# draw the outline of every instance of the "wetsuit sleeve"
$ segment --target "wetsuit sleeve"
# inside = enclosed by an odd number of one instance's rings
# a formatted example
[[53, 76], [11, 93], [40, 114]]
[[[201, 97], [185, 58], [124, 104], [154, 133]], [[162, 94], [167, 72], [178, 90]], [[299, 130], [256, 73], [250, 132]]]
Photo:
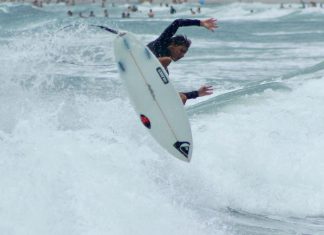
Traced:
[[200, 20], [192, 19], [178, 19], [174, 21], [173, 22], [173, 23], [169, 25], [159, 37], [157, 40], [160, 41], [168, 41], [177, 31], [179, 27], [192, 26], [200, 26]]
[[198, 97], [199, 97], [199, 92], [197, 91], [193, 91], [191, 92], [182, 93], [188, 98], [186, 99], [194, 99]]

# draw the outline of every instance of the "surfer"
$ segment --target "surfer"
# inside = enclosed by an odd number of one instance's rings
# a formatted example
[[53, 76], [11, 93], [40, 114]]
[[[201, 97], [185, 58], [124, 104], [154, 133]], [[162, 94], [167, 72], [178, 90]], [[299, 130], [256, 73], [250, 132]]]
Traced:
[[[163, 32], [157, 39], [151, 42], [147, 45], [152, 52], [157, 57], [168, 73], [168, 65], [173, 61], [177, 61], [184, 57], [190, 46], [191, 42], [186, 36], [182, 35], [175, 35], [179, 27], [192, 26], [200, 26], [204, 27], [209, 30], [214, 31], [218, 27], [216, 19], [212, 18], [206, 20], [186, 19], [178, 19], [172, 22]], [[212, 86], [201, 86], [197, 91], [187, 92], [188, 93], [181, 92], [180, 95], [184, 105], [188, 99], [195, 99], [195, 98], [212, 94]]]

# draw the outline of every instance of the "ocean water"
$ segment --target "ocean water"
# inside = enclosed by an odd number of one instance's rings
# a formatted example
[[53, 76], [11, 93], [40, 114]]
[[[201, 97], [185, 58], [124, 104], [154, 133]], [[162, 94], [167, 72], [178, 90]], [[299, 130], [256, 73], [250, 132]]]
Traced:
[[[7, 235], [75, 235], [91, 234], [108, 235], [150, 234], [201, 235], [324, 234], [324, 36], [324, 8], [301, 8], [298, 4], [281, 10], [278, 5], [236, 3], [232, 4], [203, 6], [201, 14], [189, 15], [189, 8], [197, 9], [195, 4], [176, 5], [177, 14], [169, 15], [169, 8], [145, 4], [137, 6], [141, 12], [133, 13], [129, 19], [121, 19], [120, 15], [127, 5], [108, 6], [110, 17], [105, 19], [100, 5], [65, 6], [52, 4], [39, 8], [26, 4], [0, 3], [0, 235]], [[137, 119], [118, 74], [112, 50], [114, 35], [87, 25], [98, 24], [133, 32], [145, 43], [155, 39], [173, 19], [194, 17], [204, 19], [210, 17], [218, 18], [219, 27], [214, 33], [198, 27], [183, 27], [179, 32], [188, 36], [193, 43], [186, 57], [170, 66], [170, 78], [178, 91], [190, 91], [204, 84], [213, 85], [214, 95], [188, 101], [186, 108], [192, 127], [194, 146], [192, 162], [188, 164], [172, 157], [154, 141]], [[96, 18], [78, 18], [77, 13], [88, 15], [91, 9], [95, 12]], [[146, 14], [151, 7], [156, 13], [155, 19], [148, 19]], [[75, 13], [73, 17], [66, 16], [67, 9]]]

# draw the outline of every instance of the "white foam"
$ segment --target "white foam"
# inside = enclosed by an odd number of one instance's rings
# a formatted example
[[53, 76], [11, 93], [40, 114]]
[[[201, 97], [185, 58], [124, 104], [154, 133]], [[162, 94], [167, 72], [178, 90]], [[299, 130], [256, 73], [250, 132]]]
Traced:
[[233, 208], [238, 208], [257, 213], [293, 215], [303, 217], [309, 215], [318, 215], [322, 213], [324, 202], [324, 192], [321, 180], [324, 176], [322, 171], [324, 164], [322, 154], [324, 150], [323, 102], [323, 95], [322, 90], [324, 86], [323, 80], [312, 80], [290, 92], [284, 93], [269, 91], [264, 94], [252, 96], [240, 101], [235, 105], [223, 109], [216, 114], [198, 117], [192, 122], [194, 127], [194, 134], [196, 142], [193, 162], [197, 167], [204, 170], [199, 171], [204, 180], [205, 185], [200, 191], [212, 190], [211, 194], [219, 196], [215, 198], [209, 198], [206, 207], [217, 207], [220, 203]]
[[[231, 234], [227, 217], [223, 217], [220, 212], [227, 207], [237, 208], [256, 213], [303, 217], [322, 214], [324, 193], [322, 185], [323, 154], [323, 75], [321, 71], [296, 76], [285, 82], [292, 88], [291, 92], [276, 92], [271, 90], [239, 98], [230, 105], [191, 118], [194, 141], [194, 155], [191, 164], [185, 164], [173, 158], [157, 145], [141, 125], [132, 109], [124, 89], [113, 67], [89, 67], [58, 63], [70, 60], [83, 64], [97, 64], [113, 63], [112, 50], [112, 36], [83, 27], [53, 34], [46, 31], [17, 33], [1, 44], [0, 97], [3, 102], [0, 108], [0, 194], [1, 210], [5, 212], [0, 221], [1, 230], [9, 234], [151, 234], [187, 234]], [[237, 40], [223, 41], [216, 39], [212, 42], [196, 38], [190, 57], [172, 66], [172, 79], [178, 88], [196, 87], [209, 78], [213, 82], [219, 80], [226, 84], [215, 91], [223, 93], [237, 82], [256, 76], [262, 79], [297, 70], [319, 62], [323, 53], [323, 43], [284, 43], [270, 42], [254, 43]], [[212, 50], [223, 47], [232, 48], [231, 52], [219, 56]], [[155, 38], [151, 31], [140, 36], [145, 42]], [[30, 24], [33, 30], [42, 25], [34, 22]], [[248, 55], [259, 60], [243, 60]], [[202, 212], [205, 208], [212, 212], [207, 216]], [[210, 48], [207, 54], [199, 53]], [[269, 51], [260, 53], [261, 48]], [[237, 77], [235, 81], [226, 78]], [[247, 50], [235, 51], [243, 47]]]

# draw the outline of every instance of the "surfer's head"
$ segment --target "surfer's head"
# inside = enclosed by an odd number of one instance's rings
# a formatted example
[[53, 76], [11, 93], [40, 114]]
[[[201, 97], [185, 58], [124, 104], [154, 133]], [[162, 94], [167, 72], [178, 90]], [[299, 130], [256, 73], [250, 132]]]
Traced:
[[177, 36], [172, 37], [170, 41], [168, 48], [170, 50], [170, 54], [173, 61], [176, 61], [180, 59], [185, 55], [189, 48], [191, 44], [191, 42], [186, 36], [182, 35], [175, 35]]
[[177, 36], [173, 36], [170, 40], [170, 46], [171, 44], [176, 45], [182, 45], [188, 48], [189, 48], [191, 44], [191, 40], [189, 39], [184, 35], [175, 35]]

